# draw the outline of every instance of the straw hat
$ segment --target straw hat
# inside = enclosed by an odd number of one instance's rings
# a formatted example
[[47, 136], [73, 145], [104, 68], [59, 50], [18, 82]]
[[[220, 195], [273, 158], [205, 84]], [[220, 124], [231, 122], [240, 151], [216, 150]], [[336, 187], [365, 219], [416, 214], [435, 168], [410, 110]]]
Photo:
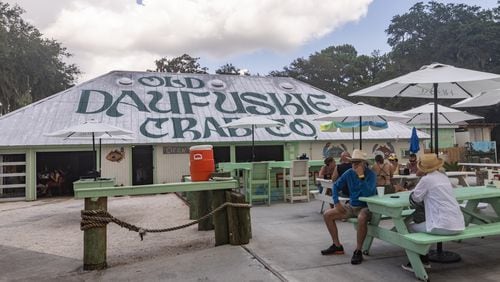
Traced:
[[423, 154], [417, 164], [418, 169], [426, 173], [432, 172], [442, 167], [444, 163], [444, 159], [438, 158], [435, 154], [429, 153], [431, 154]]
[[355, 149], [352, 154], [352, 157], [348, 157], [347, 159], [352, 162], [353, 161], [366, 161], [367, 159], [367, 154], [364, 152], [358, 149]]
[[397, 160], [397, 155], [395, 153], [391, 153], [388, 157], [388, 160], [391, 160], [389, 161], [393, 160]]

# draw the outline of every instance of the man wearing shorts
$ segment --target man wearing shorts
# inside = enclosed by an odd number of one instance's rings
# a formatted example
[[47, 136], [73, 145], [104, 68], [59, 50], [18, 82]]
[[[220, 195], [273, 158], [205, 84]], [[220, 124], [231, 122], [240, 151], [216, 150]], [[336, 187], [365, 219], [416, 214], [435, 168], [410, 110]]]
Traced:
[[[324, 255], [339, 254], [344, 254], [344, 250], [338, 238], [338, 230], [336, 224], [336, 220], [357, 217], [358, 221], [357, 240], [357, 246], [351, 260], [351, 264], [360, 264], [363, 259], [361, 248], [367, 233], [367, 225], [371, 217], [370, 213], [365, 202], [359, 201], [359, 197], [368, 197], [376, 194], [376, 175], [373, 171], [369, 169], [366, 162], [368, 156], [363, 151], [355, 149], [349, 159], [353, 167], [348, 170], [337, 180], [333, 186], [333, 199], [335, 207], [324, 212], [324, 220], [331, 237], [333, 244], [328, 248], [320, 252]], [[339, 192], [346, 183], [350, 193], [348, 204], [342, 205], [339, 201]]]

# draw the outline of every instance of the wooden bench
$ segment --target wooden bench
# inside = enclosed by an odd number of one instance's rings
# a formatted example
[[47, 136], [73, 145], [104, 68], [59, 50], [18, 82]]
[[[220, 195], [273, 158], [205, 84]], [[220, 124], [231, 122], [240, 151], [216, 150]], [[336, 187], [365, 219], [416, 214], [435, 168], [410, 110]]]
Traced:
[[467, 227], [462, 233], [455, 235], [437, 235], [425, 233], [413, 233], [402, 235], [411, 242], [416, 244], [429, 245], [434, 243], [452, 241], [467, 239], [485, 237], [485, 236], [500, 235], [500, 222], [496, 222], [498, 223], [494, 223], [479, 225], [471, 225]]
[[[416, 276], [425, 281], [429, 281], [428, 275], [420, 261], [419, 255], [426, 255], [433, 244], [442, 242], [459, 241], [464, 239], [481, 238], [487, 236], [500, 235], [500, 222], [499, 222], [484, 224], [467, 226], [464, 231], [459, 234], [453, 235], [437, 235], [425, 233], [417, 233], [399, 234], [399, 233], [381, 229], [368, 225], [368, 234], [376, 238], [380, 235], [394, 237], [392, 243], [405, 249], [406, 252], [411, 264], [413, 265]], [[348, 222], [353, 223], [356, 228], [357, 225], [357, 218], [349, 218]], [[410, 215], [414, 210], [404, 210], [403, 215]], [[365, 250], [363, 252], [366, 256], [369, 252]], [[380, 219], [391, 219], [388, 217], [383, 217]]]

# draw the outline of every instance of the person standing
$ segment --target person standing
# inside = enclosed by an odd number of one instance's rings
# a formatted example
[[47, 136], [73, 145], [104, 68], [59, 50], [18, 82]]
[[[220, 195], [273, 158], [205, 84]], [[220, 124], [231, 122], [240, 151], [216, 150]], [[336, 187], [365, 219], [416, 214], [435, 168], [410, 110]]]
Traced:
[[412, 153], [409, 156], [409, 160], [407, 164], [406, 163], [406, 168], [408, 169], [410, 174], [416, 174], [418, 170], [417, 163], [417, 158], [416, 154]]
[[[363, 259], [361, 248], [367, 233], [367, 228], [368, 222], [371, 218], [371, 214], [368, 209], [366, 203], [359, 200], [359, 197], [368, 197], [376, 194], [376, 175], [367, 165], [367, 154], [357, 148], [349, 159], [353, 167], [348, 170], [337, 180], [333, 186], [333, 200], [335, 207], [324, 212], [324, 220], [333, 243], [329, 248], [321, 251], [321, 255], [344, 254], [344, 250], [342, 245], [339, 240], [338, 231], [336, 224], [336, 220], [355, 217], [358, 219], [357, 240], [356, 249], [353, 254], [351, 261], [352, 265], [360, 264]], [[339, 191], [346, 183], [350, 192], [349, 203], [342, 205], [339, 201]]]

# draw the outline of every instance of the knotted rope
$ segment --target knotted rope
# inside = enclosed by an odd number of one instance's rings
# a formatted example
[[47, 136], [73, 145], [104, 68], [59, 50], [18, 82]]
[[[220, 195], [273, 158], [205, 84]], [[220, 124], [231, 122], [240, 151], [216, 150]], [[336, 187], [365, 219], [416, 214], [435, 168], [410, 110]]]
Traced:
[[106, 211], [102, 210], [81, 210], [81, 219], [80, 229], [83, 231], [94, 228], [104, 227], [108, 224], [112, 222], [120, 226], [120, 227], [128, 229], [130, 231], [138, 232], [142, 242], [144, 236], [148, 233], [154, 233], [167, 232], [181, 229], [198, 223], [206, 219], [217, 212], [227, 207], [246, 208], [251, 208], [251, 205], [243, 203], [236, 203], [226, 202], [207, 214], [198, 219], [188, 223], [181, 225], [173, 227], [158, 229], [152, 229], [139, 227], [135, 225], [125, 222], [114, 217]]

